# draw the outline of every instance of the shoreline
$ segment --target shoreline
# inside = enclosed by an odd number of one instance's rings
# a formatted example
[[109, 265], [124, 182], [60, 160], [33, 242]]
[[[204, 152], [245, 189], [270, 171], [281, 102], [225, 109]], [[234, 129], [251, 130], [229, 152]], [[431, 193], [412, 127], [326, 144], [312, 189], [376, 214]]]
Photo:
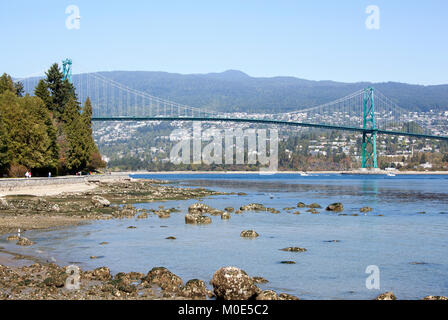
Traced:
[[384, 171], [386, 170], [370, 171], [357, 170], [353, 171], [279, 171], [271, 173], [270, 172], [250, 171], [136, 171], [120, 172], [121, 174], [132, 175], [170, 175], [183, 174], [187, 175], [202, 174], [244, 174], [255, 175], [253, 174], [262, 175], [289, 174], [300, 174], [304, 173], [311, 174], [319, 174], [352, 175], [387, 175], [388, 173], [392, 173], [398, 175], [448, 175], [448, 171]]

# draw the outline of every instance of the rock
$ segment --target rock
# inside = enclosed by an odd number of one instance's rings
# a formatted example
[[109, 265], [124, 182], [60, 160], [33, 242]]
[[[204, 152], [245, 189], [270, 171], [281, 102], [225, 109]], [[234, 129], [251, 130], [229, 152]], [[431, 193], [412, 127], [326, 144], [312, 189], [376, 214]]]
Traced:
[[270, 282], [266, 279], [262, 277], [256, 276], [254, 277], [252, 277], [253, 282], [256, 283], [267, 283]]
[[293, 214], [298, 215], [302, 214], [298, 211], [294, 211]]
[[332, 203], [334, 204], [330, 204], [326, 209], [328, 211], [340, 212], [343, 211], [343, 204], [341, 203]]
[[422, 299], [424, 300], [444, 300], [444, 301], [448, 300], [448, 297], [442, 296], [427, 296]]
[[10, 206], [7, 200], [3, 198], [0, 198], [0, 210], [6, 210], [10, 209]]
[[281, 251], [294, 252], [306, 252], [307, 250], [308, 249], [297, 247], [290, 247], [286, 248], [280, 249]]
[[183, 297], [201, 299], [205, 299], [208, 293], [208, 291], [204, 282], [204, 281], [196, 279], [192, 279], [194, 280], [189, 280], [181, 290], [181, 294]]
[[134, 226], [129, 226], [128, 229], [135, 229], [138, 227]]
[[299, 202], [297, 205], [298, 208], [305, 208], [306, 206], [306, 204], [302, 202]]
[[240, 211], [267, 211], [267, 209], [264, 205], [256, 203], [251, 203], [253, 204], [250, 204], [240, 207]]
[[240, 210], [237, 210], [236, 209], [235, 214], [241, 214], [244, 213]]
[[226, 207], [224, 210], [230, 213], [234, 212], [234, 208], [232, 207]]
[[366, 206], [367, 207], [364, 207], [360, 209], [360, 212], [365, 213], [373, 211], [374, 210], [370, 207]]
[[319, 213], [316, 209], [312, 208], [310, 209], [309, 209], [305, 212], [308, 212], [314, 214], [319, 214]]
[[282, 261], [279, 263], [284, 264], [296, 264], [296, 262], [294, 261]]
[[224, 220], [229, 220], [231, 217], [230, 213], [226, 211], [227, 212], [223, 212], [221, 215], [221, 219]]
[[90, 259], [98, 259], [98, 256], [90, 256]]
[[109, 207], [110, 205], [110, 201], [102, 197], [98, 196], [93, 196], [91, 201], [94, 206], [99, 208], [102, 207]]
[[10, 236], [9, 236], [5, 239], [8, 241], [17, 241], [21, 238], [17, 235], [12, 235]]
[[259, 234], [253, 230], [245, 230], [243, 231], [242, 231], [240, 235], [241, 237], [250, 238], [255, 238], [259, 236]]
[[196, 214], [186, 214], [185, 217], [185, 223], [188, 224], [210, 224], [212, 221], [210, 217]]
[[24, 237], [20, 237], [17, 243], [16, 244], [20, 246], [31, 246], [35, 243], [34, 242]]
[[64, 272], [62, 271], [63, 272], [54, 271], [56, 272], [52, 272], [43, 282], [46, 286], [51, 287], [61, 288], [65, 286], [65, 283], [68, 276], [69, 275]]
[[191, 205], [188, 210], [190, 214], [194, 214], [201, 215], [207, 213], [213, 215], [220, 215], [224, 212], [223, 211], [216, 209], [202, 203], [198, 203]]
[[128, 274], [121, 272], [119, 272], [110, 283], [111, 284], [117, 289], [120, 291], [127, 293], [133, 293], [137, 291], [137, 287], [131, 283], [132, 281]]
[[299, 298], [295, 296], [288, 294], [284, 293], [280, 293], [279, 298], [279, 300], [299, 300]]
[[378, 296], [377, 296], [375, 300], [396, 300], [396, 297], [393, 292], [388, 292], [381, 294]]
[[279, 298], [276, 292], [271, 290], [264, 290], [264, 291], [257, 295], [256, 300], [279, 300]]
[[105, 245], [109, 244], [109, 242], [101, 242], [100, 245]]
[[95, 280], [104, 281], [109, 280], [113, 277], [112, 276], [108, 267], [101, 267], [97, 268], [92, 271], [92, 275]]
[[260, 291], [254, 284], [253, 280], [248, 276], [246, 272], [236, 267], [224, 267], [215, 272], [211, 281], [211, 283], [213, 286], [213, 290], [218, 300], [222, 299], [227, 300], [247, 300], [256, 296]]
[[322, 208], [319, 204], [315, 203], [313, 203], [307, 206], [309, 208], [319, 209]]
[[60, 208], [59, 205], [55, 204], [51, 205], [50, 209], [51, 211], [60, 212]]
[[172, 236], [170, 236], [164, 239], [172, 240], [176, 240], [176, 237]]
[[179, 291], [183, 283], [182, 279], [165, 268], [163, 267], [155, 267], [149, 271], [145, 279], [146, 282], [152, 285], [157, 285], [163, 290], [167, 292], [175, 292]]
[[164, 219], [170, 218], [170, 211], [168, 210], [159, 210], [154, 213], [157, 214], [159, 218]]
[[290, 211], [295, 209], [295, 207], [286, 207], [282, 209], [285, 211]]
[[136, 219], [147, 219], [148, 217], [148, 213], [144, 212], [142, 213], [136, 217], [138, 218]]

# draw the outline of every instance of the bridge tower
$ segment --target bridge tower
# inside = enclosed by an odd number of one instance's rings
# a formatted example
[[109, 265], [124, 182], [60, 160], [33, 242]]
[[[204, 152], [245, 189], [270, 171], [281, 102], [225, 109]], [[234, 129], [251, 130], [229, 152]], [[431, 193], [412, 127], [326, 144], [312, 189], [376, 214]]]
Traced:
[[366, 129], [363, 133], [362, 148], [362, 168], [378, 168], [377, 161], [376, 136], [375, 117], [374, 88], [366, 88], [364, 94], [364, 100], [363, 123], [363, 129]]
[[62, 61], [63, 69], [63, 80], [68, 79], [69, 82], [72, 83], [72, 60], [70, 59], [66, 59]]

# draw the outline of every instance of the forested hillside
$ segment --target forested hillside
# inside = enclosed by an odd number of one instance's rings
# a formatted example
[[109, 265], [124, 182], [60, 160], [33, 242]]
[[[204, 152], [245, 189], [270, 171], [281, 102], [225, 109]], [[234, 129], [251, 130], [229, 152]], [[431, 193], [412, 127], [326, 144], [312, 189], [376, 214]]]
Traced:
[[342, 97], [361, 89], [372, 86], [404, 108], [416, 111], [427, 111], [431, 109], [439, 109], [448, 110], [448, 85], [428, 86], [413, 85], [389, 82], [385, 83], [342, 83], [330, 81], [311, 81], [291, 77], [253, 78], [239, 71], [231, 71], [220, 73], [183, 75], [161, 72], [130, 72], [126, 71], [102, 72], [102, 75], [135, 89], [180, 103], [192, 106], [224, 111], [273, 112], [273, 113], [293, 110], [325, 103]]

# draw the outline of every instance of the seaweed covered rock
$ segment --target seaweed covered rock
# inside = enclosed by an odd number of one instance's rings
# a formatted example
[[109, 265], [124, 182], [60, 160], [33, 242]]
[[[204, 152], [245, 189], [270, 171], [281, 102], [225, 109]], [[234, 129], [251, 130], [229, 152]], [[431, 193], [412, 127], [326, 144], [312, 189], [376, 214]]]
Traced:
[[181, 278], [170, 271], [164, 267], [155, 267], [149, 271], [145, 279], [146, 283], [159, 286], [163, 290], [169, 292], [178, 292], [183, 284], [183, 282]]
[[343, 211], [343, 204], [341, 203], [332, 203], [334, 204], [330, 204], [326, 209], [328, 211], [339, 212]]

